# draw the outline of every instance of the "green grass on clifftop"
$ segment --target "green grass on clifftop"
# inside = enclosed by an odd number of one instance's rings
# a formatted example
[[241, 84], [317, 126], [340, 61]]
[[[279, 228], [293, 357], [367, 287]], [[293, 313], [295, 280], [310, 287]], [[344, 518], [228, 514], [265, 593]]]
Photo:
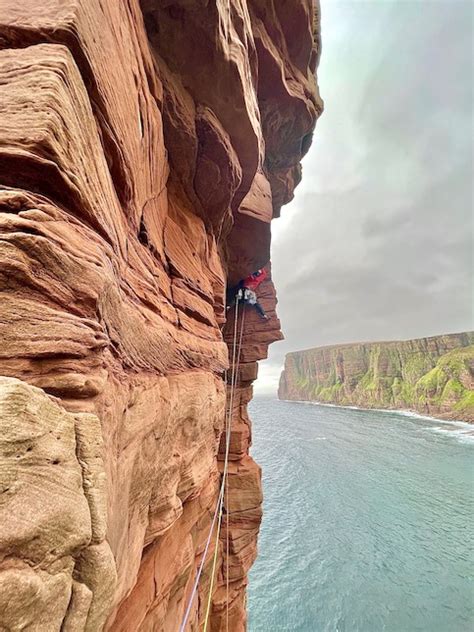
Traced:
[[[474, 421], [474, 392], [473, 387], [474, 365], [474, 344], [453, 348], [453, 335], [436, 338], [394, 343], [369, 343], [365, 345], [349, 345], [308, 351], [311, 361], [306, 356], [294, 358], [292, 370], [294, 386], [304, 399], [344, 405], [355, 405], [363, 407], [402, 408], [431, 413], [459, 415], [463, 418]], [[463, 343], [472, 342], [472, 334], [459, 334]]]

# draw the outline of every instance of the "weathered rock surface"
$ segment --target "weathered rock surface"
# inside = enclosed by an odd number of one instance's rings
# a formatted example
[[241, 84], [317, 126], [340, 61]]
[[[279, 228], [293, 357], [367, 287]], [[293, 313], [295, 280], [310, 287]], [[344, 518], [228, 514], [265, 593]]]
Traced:
[[96, 630], [103, 626], [113, 601], [116, 578], [115, 564], [106, 536], [106, 503], [105, 472], [102, 457], [102, 434], [98, 417], [87, 413], [70, 413], [42, 390], [17, 379], [0, 377], [0, 537], [2, 560], [0, 566], [0, 616], [2, 628], [8, 630], [60, 630], [63, 623], [71, 629]]
[[474, 422], [474, 331], [412, 340], [339, 345], [316, 348], [287, 354], [279, 386], [279, 398], [287, 400], [314, 401], [371, 408], [406, 409], [448, 419], [456, 419]]
[[[226, 389], [224, 377], [233, 340], [233, 315], [225, 324], [225, 286], [269, 263], [270, 221], [291, 198], [300, 177], [300, 159], [310, 145], [314, 124], [322, 109], [314, 76], [319, 54], [319, 13], [311, 0], [260, 1], [116, 0], [2, 0], [0, 8], [0, 332], [0, 493], [0, 629], [25, 631], [176, 630], [183, 615], [216, 505], [222, 463]], [[266, 355], [268, 345], [281, 337], [273, 285], [268, 279], [258, 292], [271, 320], [264, 322], [247, 309], [233, 412], [229, 484], [211, 610], [211, 630], [244, 630], [247, 572], [255, 557], [262, 502], [259, 468], [248, 454], [252, 432], [246, 408], [257, 371], [257, 361]], [[202, 621], [210, 583], [210, 556], [187, 627], [194, 631]]]

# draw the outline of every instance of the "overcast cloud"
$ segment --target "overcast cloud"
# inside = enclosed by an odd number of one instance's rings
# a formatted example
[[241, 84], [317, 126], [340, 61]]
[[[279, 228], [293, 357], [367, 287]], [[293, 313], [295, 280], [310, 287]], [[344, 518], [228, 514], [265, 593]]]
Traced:
[[279, 295], [278, 309], [286, 340], [271, 347], [269, 360], [261, 364], [257, 391], [275, 391], [286, 351], [344, 342], [412, 338], [473, 328], [472, 302], [472, 62], [472, 5], [470, 1], [444, 0], [352, 1], [322, 0], [322, 26], [323, 48], [318, 78], [326, 110], [318, 123], [312, 148], [304, 161], [304, 177], [293, 202], [283, 209], [282, 218], [273, 223], [272, 271]]

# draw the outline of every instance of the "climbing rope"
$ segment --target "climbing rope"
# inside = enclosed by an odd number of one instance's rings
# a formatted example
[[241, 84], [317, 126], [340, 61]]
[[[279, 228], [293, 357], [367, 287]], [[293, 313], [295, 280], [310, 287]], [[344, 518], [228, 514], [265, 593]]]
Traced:
[[[230, 534], [230, 501], [229, 496], [228, 475], [226, 478], [227, 483], [226, 492], [227, 507], [226, 518], [227, 527], [226, 534], [226, 632], [228, 632], [229, 626], [229, 569], [230, 547], [229, 532]], [[237, 369], [234, 373], [235, 380], [232, 389], [232, 393], [235, 392], [241, 355], [244, 326], [246, 312], [244, 308], [242, 311], [241, 326], [239, 339], [237, 360], [236, 363]], [[229, 417], [229, 424], [231, 420], [232, 408]]]
[[207, 628], [208, 624], [211, 605], [215, 573], [217, 561], [219, 538], [220, 534], [220, 530], [222, 522], [222, 501], [219, 511], [219, 515], [217, 531], [216, 539], [211, 576], [211, 581], [207, 603], [206, 610], [203, 632], [207, 632]]
[[213, 587], [221, 523], [224, 496], [226, 485], [228, 466], [228, 460], [230, 447], [231, 423], [234, 395], [237, 373], [236, 358], [240, 358], [240, 354], [243, 330], [243, 324], [244, 318], [242, 318], [242, 327], [239, 339], [239, 352], [237, 357], [237, 333], [239, 296], [236, 297], [235, 308], [232, 359], [231, 390], [225, 426], [226, 434], [225, 457], [221, 485], [209, 532], [203, 554], [188, 602], [184, 616], [178, 632], [184, 632], [191, 610], [194, 598], [197, 592], [199, 581], [203, 571], [216, 521], [218, 518], [217, 536], [212, 570], [211, 585], [206, 611], [204, 627], [204, 632], [206, 632]]
[[[243, 334], [245, 314], [245, 310], [243, 310], [242, 315], [238, 349], [238, 354], [236, 354], [237, 345], [238, 321], [237, 311], [234, 323], [232, 364], [231, 389], [227, 414], [226, 429], [226, 447], [223, 476], [224, 489], [228, 489], [228, 458], [230, 450], [231, 428], [235, 390], [237, 382], [241, 351]], [[222, 495], [219, 513], [219, 517], [215, 548], [211, 575], [211, 579], [206, 610], [203, 632], [207, 632], [216, 569], [220, 531], [222, 522], [224, 495]], [[228, 601], [229, 587], [228, 575], [229, 563], [229, 549], [227, 548], [226, 554], [226, 623], [228, 627], [229, 607]], [[227, 528], [229, 525], [229, 498], [227, 495]], [[227, 530], [226, 539], [227, 547], [229, 543]]]
[[[226, 453], [223, 474], [223, 480], [225, 483], [227, 506], [226, 561], [226, 626], [228, 631], [229, 611], [229, 524], [228, 467], [228, 457], [230, 449], [231, 431], [231, 425], [233, 410], [234, 397], [238, 374], [242, 344], [245, 315], [245, 310], [243, 310], [242, 315], [238, 349], [238, 355], [235, 355], [237, 335], [237, 318], [234, 324], [233, 367], [231, 381], [231, 392], [229, 400], [229, 405], [227, 413], [226, 431]], [[224, 494], [221, 501], [218, 526], [211, 575], [211, 582], [209, 590], [203, 632], [207, 632], [207, 628], [209, 619], [217, 561], [219, 539], [222, 520]]]

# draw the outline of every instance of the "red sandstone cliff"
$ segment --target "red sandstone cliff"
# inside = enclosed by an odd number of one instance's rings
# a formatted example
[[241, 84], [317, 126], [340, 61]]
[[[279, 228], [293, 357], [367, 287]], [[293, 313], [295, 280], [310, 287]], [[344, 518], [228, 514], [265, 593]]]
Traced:
[[[222, 377], [227, 364], [232, 322], [225, 326], [224, 294], [226, 285], [269, 262], [270, 221], [291, 197], [301, 175], [299, 161], [309, 146], [315, 122], [322, 109], [314, 77], [319, 55], [319, 15], [311, 0], [23, 0], [3, 0], [0, 4], [0, 333], [0, 628], [26, 631], [177, 630], [208, 532], [217, 495], [226, 393]], [[247, 572], [254, 559], [261, 512], [260, 470], [248, 454], [251, 433], [247, 410], [259, 359], [265, 357], [268, 344], [281, 337], [273, 285], [268, 280], [259, 294], [272, 319], [264, 323], [248, 310], [233, 415], [229, 493], [224, 506], [230, 520], [231, 555], [227, 566], [221, 542], [211, 618], [211, 630], [226, 630], [226, 570], [229, 566], [229, 630], [244, 630]], [[210, 581], [209, 557], [187, 629], [199, 629]]]
[[279, 398], [289, 400], [304, 400], [343, 405], [353, 405], [365, 408], [406, 409], [443, 418], [474, 422], [474, 332], [464, 332], [402, 341], [344, 344], [315, 348], [287, 354], [279, 386]]

